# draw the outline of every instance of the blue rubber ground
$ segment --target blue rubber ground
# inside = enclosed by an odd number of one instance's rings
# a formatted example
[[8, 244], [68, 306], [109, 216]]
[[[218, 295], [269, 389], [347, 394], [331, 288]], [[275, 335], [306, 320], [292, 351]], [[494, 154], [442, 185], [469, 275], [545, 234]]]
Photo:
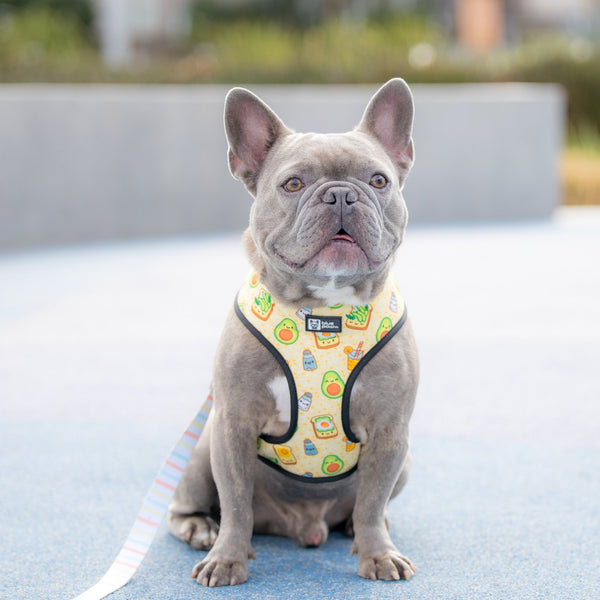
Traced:
[[[406, 488], [391, 504], [389, 517], [393, 539], [419, 570], [410, 582], [369, 582], [356, 576], [357, 558], [350, 556], [350, 539], [334, 533], [322, 548], [306, 551], [287, 538], [257, 537], [247, 585], [205, 591], [189, 577], [193, 564], [203, 556], [170, 537], [163, 526], [147, 558], [133, 580], [110, 599], [180, 600], [196, 598], [267, 599], [404, 599], [598, 600], [600, 596], [600, 337], [600, 212], [561, 211], [551, 223], [410, 228], [395, 269], [412, 317], [422, 360], [421, 384], [412, 425], [413, 470]], [[96, 582], [111, 564], [163, 459], [201, 403], [209, 382], [212, 357], [223, 319], [247, 267], [237, 236], [80, 247], [0, 255], [0, 598], [8, 600], [69, 600]]]
[[[413, 441], [414, 465], [410, 483], [390, 507], [391, 532], [399, 548], [416, 563], [419, 573], [408, 582], [369, 582], [356, 577], [357, 559], [349, 555], [350, 539], [334, 533], [323, 547], [313, 550], [302, 549], [289, 539], [259, 536], [253, 541], [257, 559], [251, 562], [247, 585], [207, 591], [190, 578], [191, 567], [205, 554], [190, 550], [162, 528], [146, 560], [132, 581], [110, 598], [179, 600], [199, 597], [328, 600], [332, 598], [481, 599], [598, 598], [600, 557], [599, 450], [521, 444], [444, 439], [418, 436]], [[0, 597], [58, 600], [73, 597], [98, 580], [116, 554], [159, 463], [178, 432], [174, 427], [11, 423], [0, 427], [3, 513]]]

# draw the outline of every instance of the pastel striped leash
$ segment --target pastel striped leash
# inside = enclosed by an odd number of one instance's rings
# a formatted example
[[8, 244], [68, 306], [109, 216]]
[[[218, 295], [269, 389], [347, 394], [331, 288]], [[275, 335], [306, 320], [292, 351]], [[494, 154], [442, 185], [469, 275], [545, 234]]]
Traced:
[[113, 563], [98, 583], [78, 596], [73, 600], [100, 600], [127, 584], [133, 576], [144, 559], [154, 539], [199, 438], [204, 428], [213, 404], [212, 389], [197, 415], [180, 437], [175, 446], [161, 467], [149, 490], [126, 540]]

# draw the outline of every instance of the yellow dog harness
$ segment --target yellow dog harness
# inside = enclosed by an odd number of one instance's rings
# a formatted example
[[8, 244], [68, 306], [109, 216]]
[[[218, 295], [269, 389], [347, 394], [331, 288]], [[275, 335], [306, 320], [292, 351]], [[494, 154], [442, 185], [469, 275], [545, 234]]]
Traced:
[[236, 314], [253, 335], [267, 348], [279, 363], [287, 379], [291, 401], [290, 424], [287, 432], [282, 436], [261, 435], [258, 441], [258, 457], [265, 463], [289, 476], [312, 482], [333, 480], [347, 476], [356, 469], [361, 446], [350, 427], [349, 404], [352, 387], [362, 369], [402, 326], [406, 319], [405, 305], [395, 282], [390, 275], [381, 293], [370, 304], [362, 306], [342, 304], [314, 309], [287, 306], [275, 301], [254, 271], [239, 291], [235, 305]]

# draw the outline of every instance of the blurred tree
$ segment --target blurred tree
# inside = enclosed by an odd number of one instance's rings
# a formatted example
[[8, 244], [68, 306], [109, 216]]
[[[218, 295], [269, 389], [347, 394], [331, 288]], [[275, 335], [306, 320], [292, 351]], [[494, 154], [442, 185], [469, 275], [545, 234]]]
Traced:
[[214, 21], [222, 21], [227, 20], [273, 22], [297, 28], [305, 28], [321, 24], [326, 21], [347, 18], [354, 20], [364, 20], [370, 17], [388, 18], [403, 12], [429, 12], [437, 0], [219, 0], [195, 0], [193, 4], [193, 17]]
[[92, 6], [89, 0], [1, 0], [0, 5], [13, 11], [19, 11], [31, 8], [43, 8], [76, 17], [83, 23], [88, 30], [91, 28], [94, 15]]

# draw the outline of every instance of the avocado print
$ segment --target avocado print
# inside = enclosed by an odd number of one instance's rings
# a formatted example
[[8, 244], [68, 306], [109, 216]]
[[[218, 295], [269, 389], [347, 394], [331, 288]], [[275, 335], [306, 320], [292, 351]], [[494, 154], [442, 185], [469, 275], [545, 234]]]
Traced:
[[324, 374], [321, 386], [321, 390], [325, 396], [334, 399], [340, 398], [342, 396], [344, 389], [344, 382], [336, 371], [328, 371]]
[[376, 332], [376, 341], [379, 342], [385, 335], [389, 333], [392, 328], [392, 320], [388, 317], [384, 317], [381, 321], [378, 328]]
[[260, 280], [259, 277], [258, 273], [254, 272], [253, 272], [249, 280], [249, 286], [253, 288], [255, 288], [258, 284]]
[[297, 341], [299, 334], [297, 327], [294, 321], [289, 318], [285, 318], [274, 328], [274, 335], [277, 340], [282, 343], [288, 345], [292, 344]]
[[344, 467], [344, 463], [338, 456], [334, 455], [329, 455], [324, 458], [321, 468], [324, 474], [329, 476], [334, 475], [341, 471]]

